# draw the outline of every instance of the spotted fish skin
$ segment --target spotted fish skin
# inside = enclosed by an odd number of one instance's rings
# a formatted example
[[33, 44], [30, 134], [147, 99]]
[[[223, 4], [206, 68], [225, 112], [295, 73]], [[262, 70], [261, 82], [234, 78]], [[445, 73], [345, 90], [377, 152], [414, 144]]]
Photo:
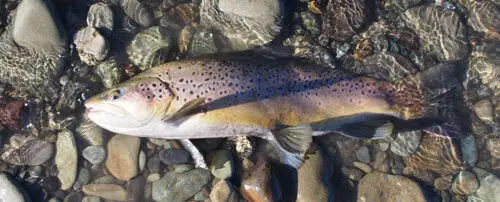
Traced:
[[197, 121], [215, 124], [253, 126], [272, 129], [278, 124], [293, 126], [299, 124], [315, 122], [330, 118], [362, 113], [376, 113], [392, 115], [398, 115], [391, 107], [390, 98], [392, 91], [390, 83], [367, 77], [357, 77], [346, 71], [320, 66], [315, 66], [295, 60], [254, 58], [236, 58], [216, 60], [207, 58], [181, 61], [168, 63], [140, 74], [135, 78], [142, 78], [155, 77], [169, 84], [174, 96], [167, 114], [171, 114], [180, 109], [186, 102], [198, 98], [207, 98], [203, 113], [197, 114]]

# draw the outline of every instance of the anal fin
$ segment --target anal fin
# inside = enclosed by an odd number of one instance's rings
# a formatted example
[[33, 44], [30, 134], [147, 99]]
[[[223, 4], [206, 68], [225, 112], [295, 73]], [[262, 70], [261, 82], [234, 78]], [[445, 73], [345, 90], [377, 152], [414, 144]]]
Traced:
[[302, 165], [303, 159], [304, 154], [309, 147], [312, 141], [312, 129], [310, 125], [298, 125], [296, 126], [288, 127], [275, 131], [268, 139], [274, 147], [282, 163], [298, 168]]

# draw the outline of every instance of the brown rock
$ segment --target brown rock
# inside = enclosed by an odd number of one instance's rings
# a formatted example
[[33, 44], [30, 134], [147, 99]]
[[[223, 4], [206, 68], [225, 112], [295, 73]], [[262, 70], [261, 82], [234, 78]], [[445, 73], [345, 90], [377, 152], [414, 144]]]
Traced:
[[346, 41], [358, 31], [362, 27], [365, 22], [367, 17], [366, 4], [364, 0], [338, 0], [336, 1], [330, 1], [327, 6], [326, 11], [322, 16], [323, 22], [323, 37], [327, 39], [331, 39], [341, 41]]
[[17, 100], [10, 102], [6, 104], [1, 101], [3, 100], [0, 100], [0, 125], [3, 125], [11, 130], [15, 130], [19, 129], [19, 121], [21, 109], [23, 106], [25, 102], [24, 100]]
[[462, 160], [456, 145], [452, 139], [440, 137], [440, 136], [429, 134], [425, 134], [422, 138], [420, 146], [418, 150], [410, 157], [406, 163], [406, 165], [412, 167], [416, 169], [427, 170], [433, 171], [442, 175], [446, 175], [455, 173], [462, 168]]
[[121, 201], [125, 201], [127, 193], [126, 192], [124, 188], [118, 185], [110, 184], [86, 184], [82, 189], [83, 192], [88, 195], [96, 196], [109, 200]]
[[270, 184], [270, 167], [269, 163], [262, 159], [258, 159], [254, 166], [244, 171], [244, 176], [241, 184], [240, 191], [245, 199], [251, 202], [269, 202], [273, 201], [273, 199]]
[[139, 153], [140, 139], [137, 137], [121, 135], [116, 135], [110, 139], [108, 143], [108, 156], [105, 164], [110, 173], [118, 179], [126, 181], [137, 175], [139, 169], [138, 164]]
[[448, 176], [444, 176], [437, 178], [434, 182], [434, 186], [436, 190], [446, 190], [450, 188], [451, 188], [451, 184], [453, 180], [453, 176], [451, 175], [446, 175]]
[[426, 202], [424, 195], [418, 184], [407, 178], [402, 176], [393, 175], [375, 172], [373, 172], [366, 175], [359, 181], [358, 190], [358, 194], [357, 201], [362, 202], [376, 202], [399, 201]]
[[322, 201], [328, 201], [329, 193], [328, 188], [322, 181], [322, 174], [325, 169], [329, 169], [325, 166], [324, 158], [323, 160], [321, 154], [318, 150], [316, 153], [308, 155], [307, 156], [305, 161], [298, 171], [298, 185], [297, 202]]
[[230, 182], [225, 180], [219, 180], [221, 181], [217, 182], [210, 193], [210, 198], [212, 202], [237, 202], [238, 198], [237, 194], [234, 190]]

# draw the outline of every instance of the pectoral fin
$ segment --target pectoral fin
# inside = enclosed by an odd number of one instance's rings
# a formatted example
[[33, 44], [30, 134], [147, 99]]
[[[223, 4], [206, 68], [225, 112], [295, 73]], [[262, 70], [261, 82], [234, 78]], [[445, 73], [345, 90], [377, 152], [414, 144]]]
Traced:
[[198, 98], [189, 101], [183, 105], [180, 109], [171, 115], [167, 116], [164, 120], [169, 122], [173, 122], [183, 117], [192, 113], [205, 103], [205, 98]]

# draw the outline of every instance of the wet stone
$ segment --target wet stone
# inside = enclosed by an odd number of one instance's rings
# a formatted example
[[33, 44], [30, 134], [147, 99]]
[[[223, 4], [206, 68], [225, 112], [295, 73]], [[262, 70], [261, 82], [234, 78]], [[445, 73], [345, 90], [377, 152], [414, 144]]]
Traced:
[[480, 168], [474, 168], [473, 170], [476, 175], [478, 180], [479, 180], [479, 188], [472, 195], [468, 197], [468, 201], [474, 202], [491, 201], [497, 201], [500, 197], [500, 179], [496, 176]]
[[391, 144], [390, 150], [394, 153], [401, 156], [409, 156], [415, 152], [418, 148], [419, 147], [422, 136], [422, 132], [419, 130], [415, 131], [405, 132], [398, 133], [396, 138], [395, 138]]
[[453, 176], [451, 175], [446, 175], [448, 176], [443, 176], [435, 179], [433, 184], [435, 189], [440, 190], [449, 190], [447, 189], [451, 188], [453, 180]]
[[401, 17], [408, 27], [412, 29], [421, 38], [420, 43], [424, 51], [434, 54], [440, 61], [455, 60], [461, 59], [467, 56], [469, 49], [466, 34], [466, 27], [460, 19], [459, 15], [455, 12], [436, 5], [428, 5], [424, 6], [419, 6], [411, 8], [404, 12]]
[[306, 155], [304, 164], [298, 169], [298, 173], [297, 202], [320, 201], [328, 201], [329, 196], [329, 184], [325, 184], [322, 179], [328, 178], [332, 171], [331, 165], [330, 165], [326, 158], [325, 160], [319, 150], [314, 153]]
[[123, 69], [124, 68], [119, 68], [114, 58], [109, 58], [109, 59], [99, 64], [95, 67], [95, 73], [100, 77], [104, 87], [109, 88], [125, 80], [125, 73]]
[[202, 187], [206, 185], [209, 181], [211, 177], [210, 171], [203, 169], [194, 169], [189, 171], [182, 173], [169, 172], [161, 179], [157, 181], [153, 182], [152, 191], [152, 197], [154, 201], [171, 202], [184, 201], [188, 199], [193, 196], [200, 191]]
[[90, 6], [87, 17], [87, 24], [89, 27], [93, 27], [99, 29], [106, 36], [111, 36], [111, 34], [113, 30], [114, 18], [113, 13], [111, 9], [107, 4], [100, 2], [93, 4]]
[[423, 202], [427, 201], [425, 197], [423, 192], [418, 184], [407, 178], [402, 176], [393, 175], [375, 172], [366, 175], [359, 181], [358, 188], [358, 192], [357, 201], [385, 202], [386, 201], [406, 201]]
[[127, 189], [126, 201], [134, 202], [137, 201], [143, 201], [144, 195], [144, 186], [146, 182], [144, 177], [141, 175], [131, 179], [128, 184]]
[[155, 156], [150, 157], [147, 162], [147, 167], [150, 173], [156, 173], [160, 172], [160, 163], [161, 161], [158, 155], [153, 155]]
[[226, 150], [220, 150], [213, 152], [211, 155], [209, 167], [210, 170], [214, 176], [220, 179], [226, 179], [230, 178], [233, 174], [234, 171], [233, 158], [230, 152]]
[[108, 155], [105, 164], [110, 173], [118, 179], [126, 181], [137, 175], [139, 170], [138, 160], [139, 156], [140, 139], [137, 137], [122, 135], [114, 135], [109, 141], [107, 146], [108, 148]]
[[88, 183], [89, 183], [91, 175], [90, 171], [86, 168], [81, 168], [79, 172], [78, 176], [74, 184], [73, 185], [73, 189], [75, 190], [79, 190], [85, 185]]
[[418, 68], [409, 60], [400, 54], [388, 52], [384, 52], [376, 53], [374, 55], [366, 57], [361, 65], [356, 65], [351, 69], [357, 73], [365, 74], [374, 76], [375, 78], [388, 80], [393, 81], [404, 78], [405, 76], [413, 74], [417, 72]]
[[94, 196], [87, 196], [83, 198], [82, 201], [83, 202], [100, 202], [102, 201], [100, 197]]
[[174, 169], [174, 172], [179, 173], [183, 173], [190, 170], [194, 168], [194, 165], [192, 164], [175, 164], [177, 165], [173, 165]]
[[322, 29], [323, 27], [323, 32], [321, 37], [325, 39], [331, 39], [339, 41], [345, 41], [358, 32], [364, 24], [367, 19], [367, 15], [368, 11], [366, 4], [364, 0], [356, 0], [352, 1], [348, 0], [341, 0], [337, 1], [330, 1], [326, 8], [326, 12], [322, 14], [323, 22]]
[[91, 163], [94, 164], [99, 164], [103, 162], [105, 160], [106, 156], [106, 152], [104, 148], [100, 146], [89, 146], [84, 149], [82, 153], [82, 156]]
[[363, 172], [368, 173], [372, 172], [372, 168], [369, 164], [361, 162], [353, 162], [353, 166], [363, 171]]
[[38, 139], [31, 139], [33, 138], [22, 141], [18, 148], [13, 148], [9, 150], [4, 152], [1, 157], [3, 161], [11, 164], [18, 165], [40, 165], [44, 163], [50, 159], [53, 155], [54, 151], [54, 145], [50, 142]]
[[361, 179], [364, 175], [364, 172], [356, 168], [351, 168], [343, 167], [342, 166], [341, 171], [344, 175], [345, 176], [349, 179], [354, 180], [352, 181], [357, 181]]
[[89, 195], [96, 196], [109, 200], [120, 201], [125, 201], [126, 199], [126, 194], [127, 194], [124, 188], [118, 185], [110, 184], [88, 184], [84, 186], [82, 190], [85, 194]]
[[462, 156], [465, 162], [467, 162], [470, 166], [474, 166], [476, 164], [478, 157], [476, 145], [476, 141], [474, 136], [472, 135], [470, 135], [460, 139], [460, 141]]
[[130, 61], [134, 64], [138, 66], [141, 70], [145, 70], [163, 63], [167, 60], [168, 54], [171, 47], [171, 41], [170, 37], [168, 33], [163, 33], [162, 29], [158, 26], [154, 26], [143, 31], [137, 34], [130, 44], [126, 48]]
[[475, 30], [479, 32], [483, 32], [492, 35], [496, 37], [500, 37], [499, 32], [500, 34], [500, 18], [498, 18], [498, 14], [500, 11], [499, 7], [490, 1], [474, 1], [468, 8], [469, 14], [467, 23]]
[[122, 6], [125, 13], [134, 21], [139, 24], [145, 27], [146, 27], [150, 26], [153, 22], [153, 15], [151, 11], [144, 5], [139, 1], [137, 0], [123, 0], [121, 6]]
[[475, 104], [474, 109], [474, 110], [476, 114], [483, 122], [490, 123], [493, 121], [493, 115], [494, 117], [493, 111], [493, 107], [492, 103], [488, 100], [482, 100]]
[[253, 166], [244, 170], [242, 182], [240, 188], [240, 192], [245, 199], [249, 201], [259, 201], [268, 202], [273, 200], [273, 196], [271, 190], [270, 183], [271, 177], [269, 163], [262, 159], [258, 159]]
[[189, 152], [183, 149], [175, 149], [171, 148], [173, 149], [169, 149], [161, 150], [159, 153], [159, 157], [162, 162], [167, 165], [183, 164], [188, 163], [191, 159]]
[[215, 185], [210, 193], [210, 198], [212, 202], [235, 202], [239, 201], [238, 199], [238, 195], [233, 188], [232, 185], [229, 181], [224, 180], [220, 180], [219, 182], [215, 184]]
[[29, 197], [27, 196], [25, 192], [20, 186], [15, 179], [4, 173], [0, 173], [0, 197], [2, 201], [8, 202], [13, 201], [11, 202], [24, 201], [30, 201]]
[[464, 195], [469, 195], [476, 191], [479, 187], [479, 182], [475, 174], [471, 172], [467, 171], [460, 171], [456, 177], [455, 178], [452, 184], [452, 191], [457, 194]]
[[370, 163], [371, 161], [370, 151], [369, 151], [368, 147], [364, 146], [360, 148], [356, 151], [356, 156], [358, 160], [366, 163]]
[[78, 156], [77, 151], [76, 144], [73, 133], [68, 130], [58, 133], [56, 145], [57, 153], [56, 151], [55, 162], [58, 172], [58, 177], [61, 183], [61, 190], [66, 190], [70, 189], [75, 181], [77, 176], [77, 172]]
[[500, 138], [492, 138], [494, 139], [489, 139], [487, 142], [487, 148], [491, 155], [496, 158], [499, 159], [500, 159]]
[[140, 151], [139, 156], [138, 162], [139, 166], [139, 170], [141, 173], [144, 169], [146, 165], [146, 159], [147, 161], [146, 153], [144, 151]]
[[87, 144], [92, 145], [103, 145], [103, 129], [98, 126], [94, 123], [88, 119], [84, 119], [81, 123], [76, 129], [77, 135], [79, 135]]
[[77, 32], [75, 36], [74, 43], [78, 52], [80, 59], [84, 62], [89, 65], [95, 65], [99, 62], [103, 60], [107, 57], [110, 47], [108, 41], [101, 34], [97, 29], [90, 27], [86, 27]]

